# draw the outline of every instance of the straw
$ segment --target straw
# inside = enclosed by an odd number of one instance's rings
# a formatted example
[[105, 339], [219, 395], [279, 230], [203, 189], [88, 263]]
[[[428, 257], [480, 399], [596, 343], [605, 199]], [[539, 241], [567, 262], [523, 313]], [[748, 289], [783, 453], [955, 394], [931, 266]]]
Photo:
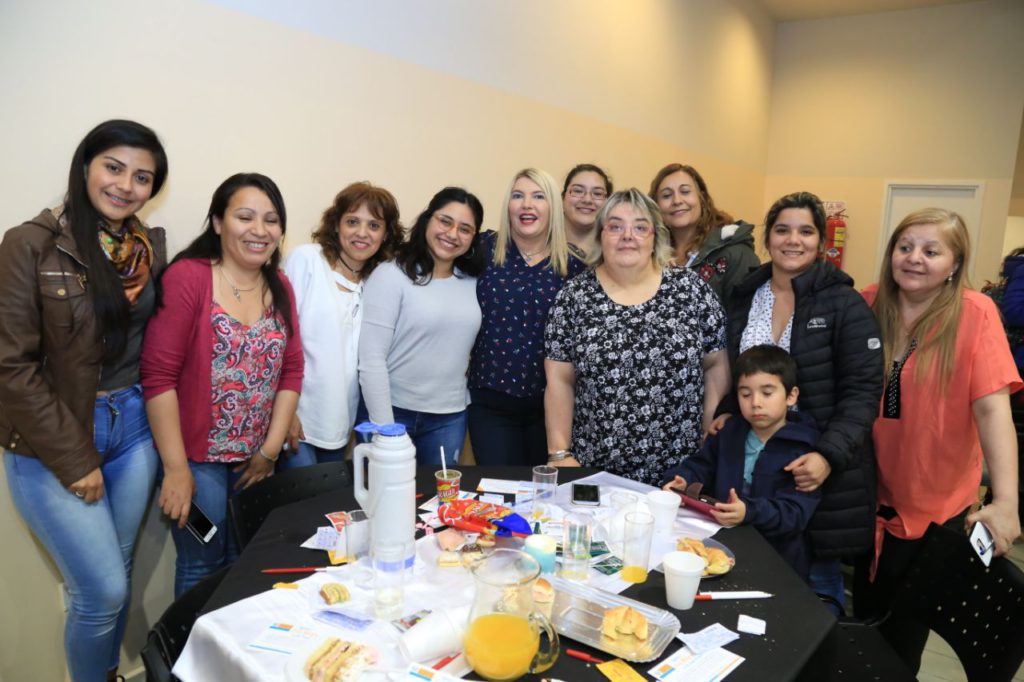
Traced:
[[440, 447], [441, 465], [442, 463], [443, 480], [447, 480], [447, 472], [445, 454], [443, 444]]

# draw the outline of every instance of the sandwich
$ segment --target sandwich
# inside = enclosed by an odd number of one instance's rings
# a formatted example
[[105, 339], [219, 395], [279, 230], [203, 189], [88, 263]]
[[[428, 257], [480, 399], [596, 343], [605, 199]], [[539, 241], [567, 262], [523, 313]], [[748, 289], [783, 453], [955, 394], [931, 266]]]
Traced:
[[306, 661], [303, 669], [307, 679], [313, 682], [346, 682], [358, 680], [365, 669], [374, 663], [375, 655], [372, 649], [364, 645], [331, 637], [312, 653]]
[[322, 584], [319, 594], [328, 605], [332, 605], [345, 602], [351, 597], [348, 589], [343, 584], [334, 582]]

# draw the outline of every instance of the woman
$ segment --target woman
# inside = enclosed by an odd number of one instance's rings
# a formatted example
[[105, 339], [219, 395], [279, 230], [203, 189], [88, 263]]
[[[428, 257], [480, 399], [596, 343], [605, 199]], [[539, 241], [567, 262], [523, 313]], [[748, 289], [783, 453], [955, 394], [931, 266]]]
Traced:
[[85, 136], [74, 153], [64, 202], [5, 234], [0, 250], [0, 442], [6, 450], [3, 458], [11, 496], [21, 516], [56, 562], [69, 596], [64, 645], [70, 678], [76, 682], [116, 679], [121, 641], [128, 612], [129, 582], [134, 542], [153, 487], [157, 461], [138, 383], [142, 333], [156, 303], [154, 279], [167, 262], [164, 229], [147, 227], [135, 214], [161, 189], [167, 175], [167, 158], [155, 132], [133, 121], [111, 120], [98, 125]]
[[[229, 176], [213, 194], [203, 233], [178, 255], [161, 280], [163, 302], [147, 328], [142, 358], [142, 377], [148, 415], [163, 467], [159, 506], [174, 522], [171, 533], [177, 549], [175, 591], [176, 597], [235, 558], [237, 551], [227, 521], [228, 497], [272, 474], [296, 408], [303, 372], [302, 347], [291, 286], [279, 271], [279, 246], [286, 229], [285, 205], [272, 179], [252, 172]], [[194, 502], [219, 529], [208, 543], [201, 543], [183, 527]]]
[[731, 290], [761, 263], [754, 251], [753, 226], [743, 221], [735, 221], [728, 213], [716, 208], [703, 177], [691, 166], [674, 163], [666, 166], [657, 173], [650, 186], [650, 195], [657, 203], [664, 221], [671, 232], [675, 264], [695, 270], [714, 290], [727, 310], [731, 307]]
[[[1022, 387], [994, 302], [969, 288], [967, 273], [970, 249], [967, 230], [960, 215], [943, 209], [931, 208], [916, 211], [902, 219], [889, 240], [878, 283], [864, 292], [880, 323], [887, 373], [880, 414], [874, 424], [873, 434], [878, 464], [878, 507], [875, 563], [858, 571], [857, 609], [865, 614], [884, 613], [930, 522], [960, 530], [983, 522], [995, 539], [995, 555], [1004, 555], [1020, 533], [1017, 481], [1017, 445], [1008, 396]], [[881, 630], [911, 669], [917, 671], [929, 630], [894, 611]], [[981, 481], [982, 457], [988, 465], [993, 496], [992, 503], [970, 514]]]
[[403, 236], [397, 203], [389, 191], [360, 181], [343, 188], [323, 215], [319, 229], [312, 235], [314, 243], [298, 246], [286, 258], [284, 268], [295, 291], [306, 368], [296, 415], [292, 421], [284, 457], [279, 460], [278, 469], [344, 460], [345, 448], [355, 419], [359, 396], [357, 367], [359, 333], [362, 320], [362, 291], [364, 281], [380, 263], [391, 257]]
[[544, 392], [545, 388], [543, 336], [549, 308], [565, 281], [583, 271], [584, 265], [568, 248], [562, 211], [552, 204], [558, 192], [554, 180], [544, 171], [530, 168], [517, 172], [510, 184], [498, 231], [484, 234], [480, 242], [488, 265], [477, 286], [477, 296], [484, 320], [473, 350], [470, 374], [471, 404], [469, 408], [469, 431], [477, 464], [500, 465], [544, 464], [548, 453], [544, 420]]
[[[764, 244], [770, 259], [735, 288], [729, 315], [729, 356], [732, 361], [750, 347], [767, 343], [781, 347], [791, 354], [797, 365], [798, 409], [814, 418], [821, 433], [816, 450], [794, 460], [786, 469], [794, 474], [797, 489], [810, 492], [821, 488], [822, 500], [808, 528], [814, 557], [809, 580], [814, 591], [834, 599], [833, 610], [840, 611], [845, 599], [839, 558], [860, 555], [871, 546], [874, 467], [869, 435], [881, 392], [882, 354], [878, 327], [871, 312], [852, 287], [853, 279], [822, 259], [827, 218], [821, 201], [811, 192], [798, 192], [781, 197], [768, 209]], [[718, 412], [739, 413], [733, 395]]]
[[612, 181], [604, 170], [593, 164], [579, 164], [570, 170], [565, 180], [562, 192], [563, 210], [567, 238], [571, 252], [585, 262], [588, 252], [595, 246], [594, 231], [597, 213], [613, 190]]
[[484, 211], [476, 196], [461, 188], [447, 187], [437, 193], [417, 219], [394, 261], [383, 263], [367, 281], [364, 296], [365, 312], [359, 346], [359, 379], [365, 404], [359, 412], [376, 423], [404, 423], [417, 451], [417, 462], [423, 465], [440, 464], [442, 447], [448, 464], [455, 464], [466, 436], [466, 376], [470, 351], [480, 325], [480, 309], [476, 300], [476, 278], [484, 269], [478, 239]]
[[667, 267], [671, 257], [670, 237], [654, 203], [636, 188], [613, 194], [597, 216], [597, 231], [600, 247], [591, 258], [592, 270], [568, 283], [556, 298], [549, 317], [545, 337], [547, 387], [545, 398], [550, 465], [595, 467], [652, 485], [659, 485], [662, 472], [698, 451], [704, 427], [729, 385], [723, 310], [712, 290], [689, 270]]

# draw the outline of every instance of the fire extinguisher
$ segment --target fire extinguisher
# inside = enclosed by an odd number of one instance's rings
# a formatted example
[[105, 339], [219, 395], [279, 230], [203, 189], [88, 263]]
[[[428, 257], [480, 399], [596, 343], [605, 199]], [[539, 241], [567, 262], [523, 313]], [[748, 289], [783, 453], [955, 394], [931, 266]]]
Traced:
[[828, 216], [826, 224], [826, 232], [825, 259], [834, 264], [837, 268], [841, 268], [846, 235], [846, 223], [844, 219], [846, 216], [844, 211], [840, 210], [835, 213]]

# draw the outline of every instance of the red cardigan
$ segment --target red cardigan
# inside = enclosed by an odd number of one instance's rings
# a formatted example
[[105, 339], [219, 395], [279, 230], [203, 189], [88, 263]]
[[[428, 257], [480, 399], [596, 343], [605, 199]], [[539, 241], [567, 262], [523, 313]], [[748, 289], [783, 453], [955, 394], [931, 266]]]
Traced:
[[[144, 396], [147, 401], [173, 388], [177, 393], [183, 442], [189, 459], [198, 462], [206, 461], [209, 433], [212, 426], [212, 393], [211, 370], [214, 336], [211, 322], [212, 288], [211, 264], [208, 260], [188, 259], [172, 264], [161, 278], [162, 305], [149, 321], [144, 338], [140, 369]], [[290, 390], [300, 393], [304, 368], [304, 361], [293, 290], [284, 273], [279, 273], [291, 302], [291, 333], [288, 337], [277, 390]]]

